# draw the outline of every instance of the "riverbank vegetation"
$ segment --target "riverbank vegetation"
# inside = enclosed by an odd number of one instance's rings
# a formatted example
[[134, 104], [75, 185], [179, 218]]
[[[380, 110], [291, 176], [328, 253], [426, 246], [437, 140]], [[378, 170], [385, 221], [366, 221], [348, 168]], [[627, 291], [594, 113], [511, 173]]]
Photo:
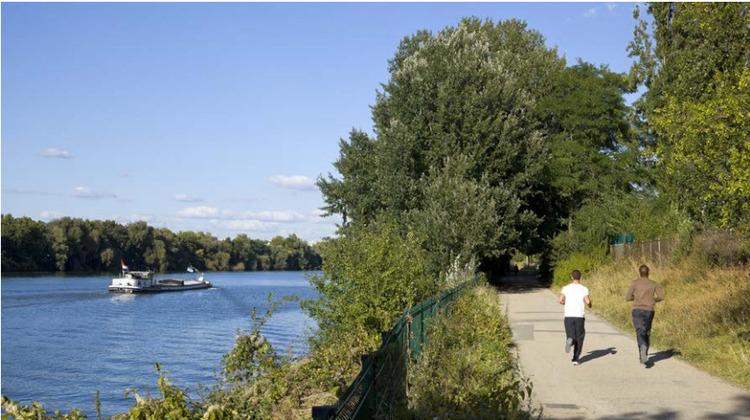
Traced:
[[233, 238], [219, 239], [205, 232], [172, 232], [165, 228], [155, 228], [142, 221], [123, 225], [113, 221], [88, 220], [65, 217], [48, 222], [36, 221], [26, 217], [16, 218], [9, 214], [2, 215], [2, 272], [59, 271], [119, 271], [122, 260], [132, 269], [151, 269], [158, 272], [183, 271], [190, 265], [202, 271], [307, 270], [318, 270], [321, 265], [321, 258], [312, 245], [294, 235], [284, 238], [278, 235], [269, 241], [251, 238], [243, 234]]
[[526, 404], [531, 393], [531, 384], [519, 375], [516, 369], [511, 348], [511, 331], [504, 317], [500, 316], [503, 312], [496, 289], [481, 285], [460, 298], [454, 303], [451, 311], [435, 318], [428, 329], [428, 340], [419, 361], [409, 372], [409, 404], [416, 418], [526, 419], [532, 418], [534, 413]]

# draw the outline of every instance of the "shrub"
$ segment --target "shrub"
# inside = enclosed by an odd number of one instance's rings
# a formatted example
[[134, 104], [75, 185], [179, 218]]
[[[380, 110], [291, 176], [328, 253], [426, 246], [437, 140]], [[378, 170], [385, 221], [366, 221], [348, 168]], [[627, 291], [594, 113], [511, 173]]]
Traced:
[[748, 263], [750, 260], [750, 245], [744, 242], [741, 236], [725, 230], [709, 230], [695, 237], [693, 243], [692, 256], [704, 263], [714, 266], [730, 266]]
[[81, 410], [76, 409], [69, 413], [65, 414], [55, 410], [50, 416], [48, 410], [44, 409], [43, 404], [35, 401], [30, 406], [21, 404], [18, 402], [10, 400], [7, 396], [2, 396], [0, 408], [7, 413], [3, 415], [3, 419], [11, 418], [18, 420], [45, 420], [49, 419], [62, 420], [73, 420], [86, 419], [87, 415], [81, 414]]
[[607, 261], [605, 255], [591, 253], [591, 254], [576, 253], [571, 255], [566, 259], [558, 261], [554, 270], [553, 286], [558, 287], [562, 287], [570, 282], [571, 274], [573, 270], [580, 270], [583, 276], [592, 272]]
[[502, 314], [502, 309], [494, 289], [487, 287], [478, 287], [454, 302], [451, 316], [443, 314], [434, 319], [428, 330], [428, 343], [422, 351], [420, 359], [409, 371], [409, 393], [410, 407], [417, 418], [525, 419], [531, 417], [530, 412], [524, 409], [523, 404], [531, 395], [531, 385], [519, 378], [514, 367], [510, 349], [511, 332]]

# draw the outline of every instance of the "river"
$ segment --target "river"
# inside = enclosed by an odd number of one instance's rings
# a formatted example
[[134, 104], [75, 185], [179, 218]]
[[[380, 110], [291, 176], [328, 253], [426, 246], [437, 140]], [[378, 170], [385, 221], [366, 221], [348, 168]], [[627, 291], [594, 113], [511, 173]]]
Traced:
[[[317, 297], [304, 272], [245, 272], [241, 273], [208, 273], [205, 277], [215, 285], [212, 289], [148, 295], [109, 294], [107, 289], [112, 277], [47, 276], [13, 277], [3, 275], [1, 285], [1, 379], [2, 394], [21, 402], [41, 401], [48, 410], [57, 409], [65, 412], [77, 407], [95, 419], [94, 405], [95, 393], [99, 389], [103, 415], [108, 416], [126, 411], [134, 402], [133, 396], [123, 399], [127, 388], [149, 389], [157, 396], [155, 362], [170, 373], [170, 381], [181, 388], [189, 387], [190, 394], [195, 397], [196, 384], [212, 385], [223, 356], [232, 348], [238, 330], [250, 331], [250, 313], [254, 306], [260, 315], [266, 312], [269, 292], [279, 299], [285, 295], [295, 295], [303, 300]], [[283, 352], [305, 353], [305, 335], [316, 325], [301, 310], [298, 302], [288, 302], [281, 306], [263, 328], [264, 335]]]

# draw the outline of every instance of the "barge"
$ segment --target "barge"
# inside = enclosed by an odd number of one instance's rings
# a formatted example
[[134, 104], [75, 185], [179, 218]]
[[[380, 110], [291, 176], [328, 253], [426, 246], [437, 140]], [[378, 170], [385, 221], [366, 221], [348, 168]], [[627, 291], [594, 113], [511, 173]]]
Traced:
[[206, 280], [202, 273], [198, 273], [197, 277], [190, 279], [182, 279], [170, 278], [156, 280], [152, 271], [128, 271], [123, 263], [123, 270], [120, 277], [114, 278], [108, 288], [111, 293], [125, 293], [129, 294], [138, 293], [158, 293], [182, 291], [211, 288], [212, 284]]

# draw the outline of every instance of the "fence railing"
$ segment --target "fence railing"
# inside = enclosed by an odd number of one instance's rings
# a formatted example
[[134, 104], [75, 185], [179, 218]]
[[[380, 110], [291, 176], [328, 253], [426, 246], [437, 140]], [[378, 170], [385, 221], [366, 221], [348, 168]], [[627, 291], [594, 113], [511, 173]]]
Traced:
[[312, 407], [312, 420], [345, 419], [396, 419], [398, 411], [406, 409], [406, 381], [408, 365], [410, 360], [416, 361], [427, 339], [426, 335], [427, 321], [442, 310], [449, 310], [453, 301], [479, 282], [477, 277], [449, 290], [425, 300], [409, 309], [404, 311], [404, 315], [398, 319], [391, 330], [382, 332], [382, 344], [375, 352], [361, 356], [362, 365], [361, 371], [342, 395], [336, 405]]
[[672, 254], [676, 241], [672, 239], [657, 239], [657, 240], [634, 243], [616, 244], [610, 245], [610, 253], [616, 259], [626, 258], [653, 261], [662, 261], [670, 258]]

